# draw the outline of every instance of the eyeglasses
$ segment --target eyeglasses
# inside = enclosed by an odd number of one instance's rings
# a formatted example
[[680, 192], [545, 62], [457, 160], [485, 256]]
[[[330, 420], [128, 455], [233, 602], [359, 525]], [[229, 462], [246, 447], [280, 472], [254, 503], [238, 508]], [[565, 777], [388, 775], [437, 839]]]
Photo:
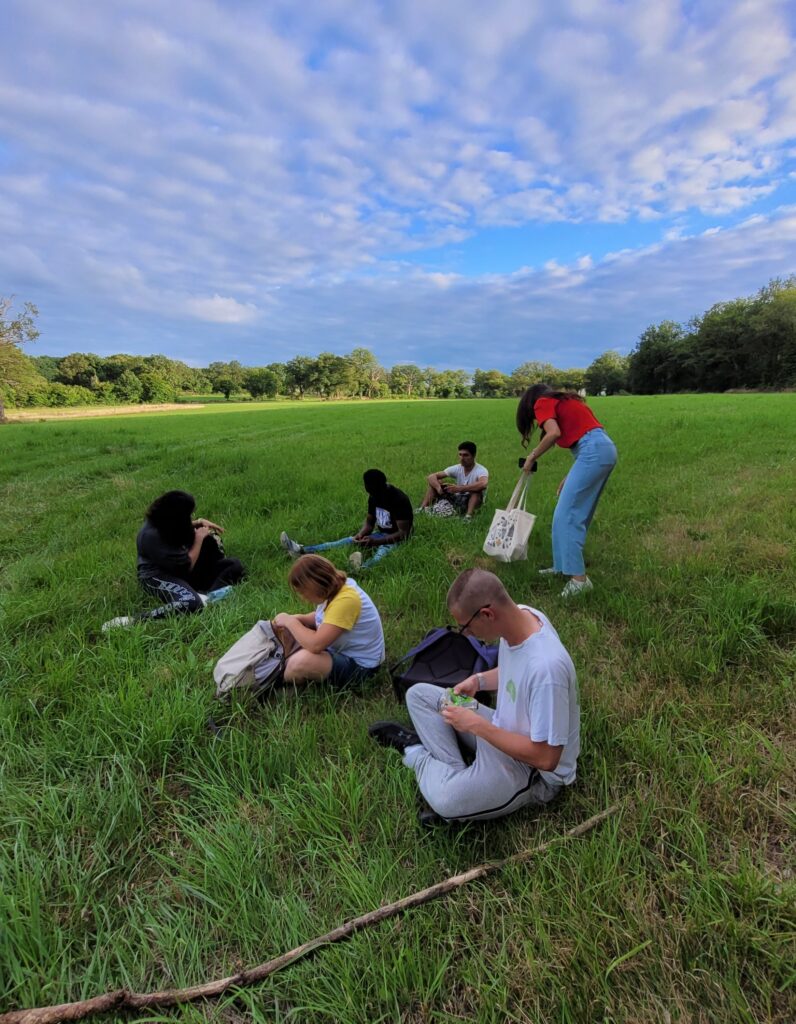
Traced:
[[458, 625], [455, 628], [455, 633], [464, 634], [475, 618], [485, 610], [492, 607], [490, 603], [477, 609], [464, 624]]

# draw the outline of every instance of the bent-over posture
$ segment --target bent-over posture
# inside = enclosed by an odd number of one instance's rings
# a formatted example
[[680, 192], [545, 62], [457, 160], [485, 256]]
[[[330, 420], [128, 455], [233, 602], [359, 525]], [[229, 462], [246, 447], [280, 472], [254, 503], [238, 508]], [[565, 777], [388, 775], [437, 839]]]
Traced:
[[500, 638], [497, 668], [468, 678], [453, 688], [456, 693], [473, 696], [480, 690], [497, 691], [496, 710], [479, 705], [475, 709], [439, 704], [444, 691], [432, 684], [417, 683], [407, 691], [406, 701], [413, 729], [391, 722], [376, 722], [368, 731], [379, 744], [401, 750], [406, 765], [414, 770], [420, 790], [430, 809], [420, 813], [421, 822], [492, 819], [503, 816], [527, 805], [546, 805], [575, 780], [580, 730], [578, 690], [574, 664], [548, 619], [536, 608], [515, 604], [496, 575], [480, 569], [468, 569], [455, 580], [448, 594], [448, 607], [460, 629], [482, 639]]
[[219, 595], [222, 589], [243, 579], [246, 570], [238, 559], [225, 557], [219, 535], [224, 532], [221, 526], [203, 518], [194, 519], [195, 501], [191, 494], [177, 489], [159, 496], [150, 506], [136, 540], [138, 581], [144, 590], [165, 603], [150, 611], [133, 616], [121, 616], [103, 624], [103, 630], [178, 613], [192, 613], [200, 610], [207, 603], [209, 595]]
[[310, 554], [299, 557], [291, 568], [288, 578], [291, 587], [305, 603], [316, 605], [314, 613], [304, 614], [277, 613], [273, 621], [276, 626], [288, 629], [301, 649], [291, 654], [286, 661], [284, 677], [287, 682], [300, 683], [315, 680], [326, 680], [336, 687], [346, 687], [358, 684], [375, 673], [385, 656], [384, 636], [379, 612], [370, 598], [359, 585], [322, 556]]

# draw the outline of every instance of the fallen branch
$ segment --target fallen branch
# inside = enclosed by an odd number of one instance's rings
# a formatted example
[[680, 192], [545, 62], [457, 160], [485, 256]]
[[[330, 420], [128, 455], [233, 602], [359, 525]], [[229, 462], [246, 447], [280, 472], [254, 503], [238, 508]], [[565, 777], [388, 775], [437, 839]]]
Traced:
[[228, 990], [252, 985], [294, 963], [320, 947], [347, 939], [356, 932], [448, 893], [453, 890], [512, 864], [524, 861], [548, 849], [562, 839], [583, 835], [617, 811], [620, 805], [615, 804], [564, 833], [533, 848], [494, 862], [488, 862], [387, 905], [353, 919], [324, 934], [309, 941], [280, 956], [234, 975], [187, 988], [145, 993], [137, 993], [121, 989], [85, 1000], [51, 1006], [0, 1013], [0, 1024], [54, 1024], [58, 1022], [79, 1020], [94, 1014], [165, 1007], [220, 996]]

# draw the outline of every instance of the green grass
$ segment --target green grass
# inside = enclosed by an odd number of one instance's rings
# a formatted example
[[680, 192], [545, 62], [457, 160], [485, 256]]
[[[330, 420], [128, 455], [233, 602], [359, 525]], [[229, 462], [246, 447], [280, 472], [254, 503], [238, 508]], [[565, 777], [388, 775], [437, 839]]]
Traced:
[[[413, 776], [365, 735], [369, 720], [399, 715], [385, 672], [361, 696], [284, 691], [264, 707], [240, 702], [222, 742], [207, 733], [214, 660], [258, 618], [299, 607], [289, 591], [279, 531], [307, 541], [348, 534], [362, 518], [361, 471], [375, 464], [419, 500], [424, 472], [449, 464], [461, 439], [474, 438], [491, 473], [490, 511], [506, 498], [515, 479], [518, 447], [511, 401], [264, 405], [78, 421], [14, 424], [0, 430], [0, 747], [2, 759], [0, 870], [0, 1009], [74, 1000], [126, 984], [139, 990], [196, 983], [269, 958], [345, 920], [476, 864], [548, 840], [617, 799], [623, 812], [590, 834], [320, 953], [259, 986], [209, 1005], [176, 1009], [167, 1019], [318, 1022], [591, 1021], [785, 1022], [796, 1018], [792, 817], [794, 758], [796, 396], [730, 395], [594, 400], [621, 454], [590, 534], [586, 555], [596, 590], [576, 606], [561, 603], [556, 582], [537, 577], [533, 568], [547, 563], [555, 486], [569, 463], [565, 452], [544, 459], [529, 501], [538, 518], [526, 563], [496, 567], [513, 594], [547, 611], [574, 657], [581, 681], [583, 750], [576, 785], [556, 808], [461, 830], [420, 832]], [[148, 606], [134, 579], [134, 537], [148, 501], [172, 486], [195, 492], [201, 513], [227, 525], [227, 549], [247, 563], [251, 577], [227, 600], [197, 615], [91, 638], [104, 619]], [[398, 657], [430, 626], [446, 622], [444, 592], [459, 569], [486, 562], [480, 550], [489, 516], [472, 523], [420, 520], [414, 540], [363, 579], [384, 617], [389, 659]]]

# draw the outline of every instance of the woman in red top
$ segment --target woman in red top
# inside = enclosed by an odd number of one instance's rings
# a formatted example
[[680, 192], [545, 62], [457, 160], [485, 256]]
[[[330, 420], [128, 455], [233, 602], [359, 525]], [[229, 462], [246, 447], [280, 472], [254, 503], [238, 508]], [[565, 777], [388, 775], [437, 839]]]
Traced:
[[583, 549], [587, 532], [602, 490], [617, 461], [616, 448], [584, 401], [576, 394], [554, 390], [542, 383], [526, 389], [520, 400], [515, 418], [525, 446], [535, 425], [541, 427], [541, 438], [525, 460], [524, 471], [530, 473], [535, 462], [555, 445], [571, 450], [575, 462], [558, 489], [559, 498], [552, 525], [553, 566], [539, 571], [543, 574], [562, 574], [570, 577], [562, 592], [562, 597], [569, 598], [592, 588], [592, 584], [585, 572]]

